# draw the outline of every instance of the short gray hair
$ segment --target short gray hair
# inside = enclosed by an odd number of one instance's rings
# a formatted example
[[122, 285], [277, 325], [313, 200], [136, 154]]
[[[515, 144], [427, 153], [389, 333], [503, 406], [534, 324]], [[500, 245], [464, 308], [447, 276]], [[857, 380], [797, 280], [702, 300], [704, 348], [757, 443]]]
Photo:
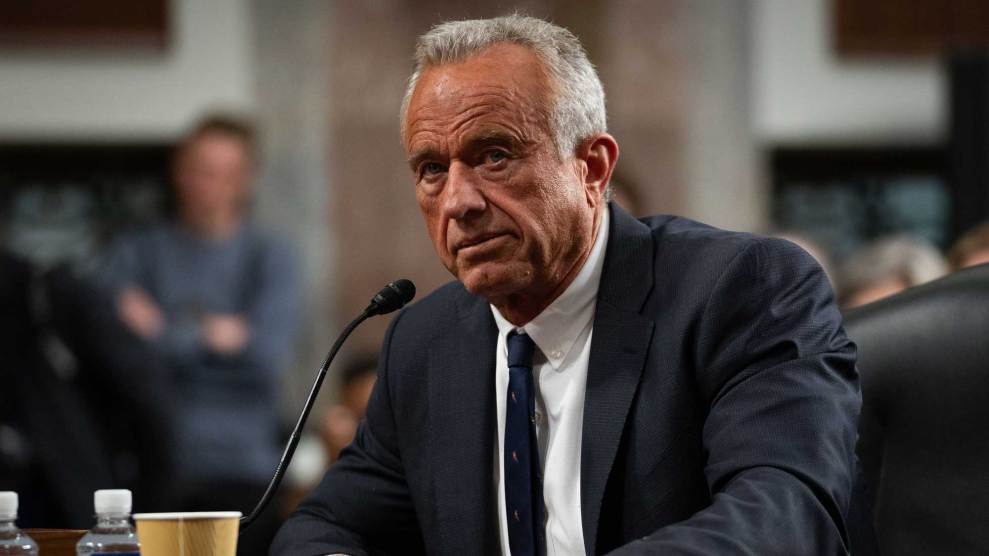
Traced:
[[496, 18], [445, 22], [435, 26], [418, 40], [414, 60], [414, 69], [407, 86], [400, 113], [403, 140], [407, 139], [406, 116], [418, 79], [427, 68], [460, 62], [498, 43], [508, 43], [520, 45], [530, 49], [539, 57], [553, 82], [554, 96], [549, 117], [554, 141], [562, 158], [573, 154], [580, 142], [594, 134], [606, 132], [607, 126], [603, 87], [579, 40], [567, 29], [536, 18], [515, 14]]

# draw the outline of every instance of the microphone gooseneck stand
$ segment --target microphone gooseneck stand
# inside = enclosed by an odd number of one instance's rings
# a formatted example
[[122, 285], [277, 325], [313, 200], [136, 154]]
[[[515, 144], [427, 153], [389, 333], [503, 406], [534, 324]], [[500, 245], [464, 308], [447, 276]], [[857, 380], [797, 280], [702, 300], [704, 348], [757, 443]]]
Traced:
[[376, 295], [362, 313], [348, 324], [337, 339], [321, 364], [302, 411], [287, 443], [274, 475], [263, 495], [250, 514], [240, 519], [240, 531], [245, 530], [257, 519], [277, 490], [299, 442], [301, 434], [332, 361], [343, 344], [356, 327], [372, 316], [387, 314], [402, 307], [415, 296], [415, 287], [411, 281], [403, 279], [388, 284]]

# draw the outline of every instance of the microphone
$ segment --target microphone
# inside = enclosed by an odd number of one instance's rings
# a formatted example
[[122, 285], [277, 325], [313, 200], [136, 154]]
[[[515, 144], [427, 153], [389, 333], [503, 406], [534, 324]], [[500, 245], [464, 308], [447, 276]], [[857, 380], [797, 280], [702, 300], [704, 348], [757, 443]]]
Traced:
[[360, 315], [351, 321], [343, 330], [324, 359], [318, 370], [313, 384], [302, 411], [287, 443], [282, 456], [271, 481], [258, 503], [250, 514], [240, 519], [240, 530], [243, 531], [253, 523], [270, 501], [276, 491], [293, 456], [301, 436], [302, 430], [307, 420], [330, 365], [342, 345], [357, 326], [372, 316], [388, 314], [403, 307], [414, 298], [416, 291], [414, 284], [410, 280], [400, 279], [388, 284], [377, 293]]
[[414, 298], [416, 291], [414, 284], [410, 280], [404, 279], [400, 279], [390, 283], [375, 295], [364, 312], [370, 312], [371, 315], [381, 315], [389, 313], [402, 307]]

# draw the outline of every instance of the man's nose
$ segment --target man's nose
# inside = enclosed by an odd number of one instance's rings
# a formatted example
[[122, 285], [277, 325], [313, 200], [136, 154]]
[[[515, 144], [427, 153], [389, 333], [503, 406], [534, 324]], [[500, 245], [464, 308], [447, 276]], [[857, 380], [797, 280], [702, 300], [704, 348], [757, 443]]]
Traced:
[[486, 208], [486, 201], [479, 187], [478, 177], [471, 166], [455, 160], [449, 167], [445, 187], [443, 208], [448, 218], [459, 220], [466, 218], [473, 214], [482, 213]]

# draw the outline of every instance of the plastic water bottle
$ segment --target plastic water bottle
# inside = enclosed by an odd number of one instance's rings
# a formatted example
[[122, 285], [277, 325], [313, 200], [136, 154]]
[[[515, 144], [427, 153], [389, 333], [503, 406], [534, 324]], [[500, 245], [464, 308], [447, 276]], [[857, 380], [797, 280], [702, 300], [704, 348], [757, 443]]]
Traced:
[[78, 542], [76, 549], [77, 556], [112, 554], [118, 556], [139, 556], [140, 546], [130, 519], [132, 496], [130, 490], [122, 489], [120, 490], [97, 490], [94, 495], [94, 503], [97, 520], [97, 525]]
[[38, 550], [37, 545], [31, 537], [19, 530], [15, 524], [18, 507], [18, 493], [3, 490], [0, 494], [0, 555], [5, 556], [13, 555], [24, 556], [38, 556]]

